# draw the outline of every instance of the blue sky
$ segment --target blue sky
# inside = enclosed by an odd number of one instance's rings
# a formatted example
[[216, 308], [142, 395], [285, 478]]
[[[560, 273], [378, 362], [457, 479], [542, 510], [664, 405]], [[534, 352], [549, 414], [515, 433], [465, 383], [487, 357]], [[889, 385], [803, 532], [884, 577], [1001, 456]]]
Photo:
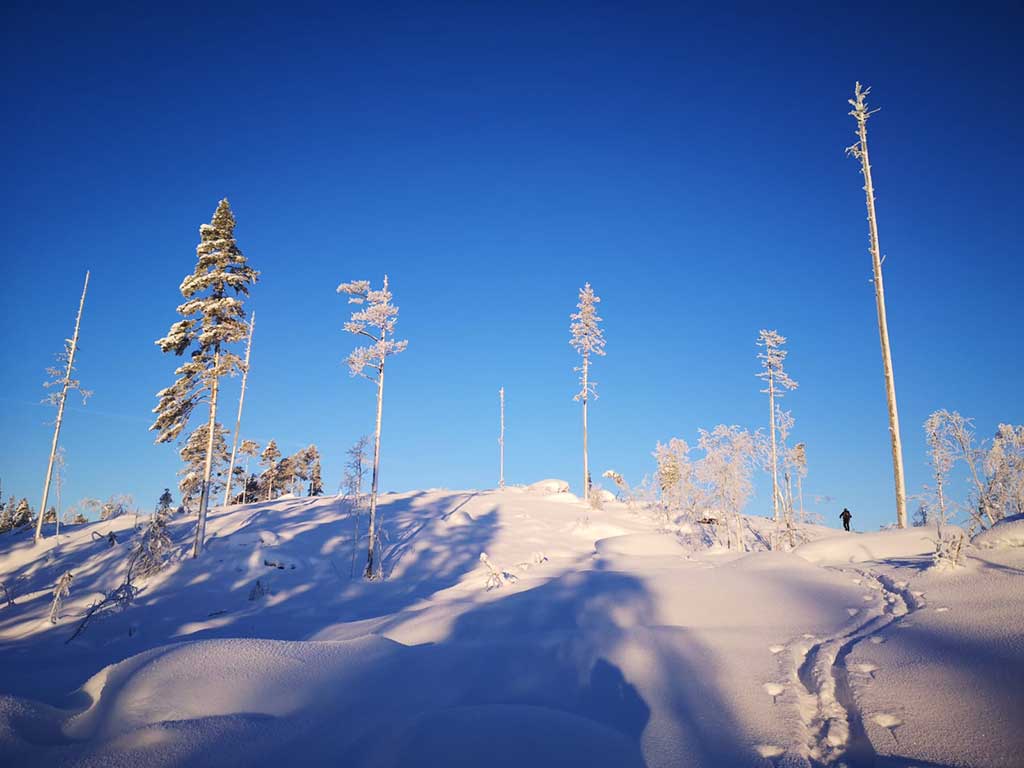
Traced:
[[[68, 461], [65, 502], [127, 491], [146, 509], [176, 477], [177, 451], [147, 433], [156, 391], [170, 383], [175, 362], [152, 344], [175, 319], [179, 282], [194, 266], [197, 229], [227, 195], [238, 219], [237, 242], [263, 277], [248, 305], [259, 313], [243, 435], [293, 451], [313, 441], [324, 451], [326, 485], [337, 488], [345, 447], [373, 426], [373, 386], [349, 376], [342, 361], [354, 342], [340, 330], [349, 312], [336, 284], [389, 273], [408, 350], [388, 368], [382, 479], [384, 489], [490, 487], [497, 476], [497, 389], [508, 391], [507, 478], [516, 483], [557, 475], [580, 485], [580, 428], [567, 326], [579, 286], [589, 280], [603, 299], [608, 354], [593, 369], [602, 395], [591, 410], [593, 468], [615, 468], [635, 481], [651, 470], [654, 442], [723, 423], [762, 427], [769, 411], [755, 375], [758, 329], [774, 327], [790, 339], [789, 371], [801, 387], [785, 399], [810, 457], [806, 494], [832, 497], [818, 508], [830, 522], [847, 505], [861, 528], [874, 527], [894, 516], [887, 422], [860, 175], [842, 149], [855, 140], [846, 102], [857, 79], [870, 84], [880, 113], [869, 123], [894, 360], [911, 494], [927, 480], [921, 423], [936, 408], [958, 409], [988, 435], [1000, 421], [1024, 422], [1020, 312], [1021, 105], [1018, 95], [1024, 15], [1017, 3], [954, 12], [933, 4], [856, 4], [864, 13], [786, 3], [782, 8], [589, 3], [294, 4], [184, 4], [161, 11], [126, 5], [6, 3], [3, 15], [2, 226], [0, 472], [4, 490], [39, 503], [53, 415], [41, 405], [43, 372], [72, 326], [84, 271], [93, 270], [83, 323], [79, 373], [94, 399], [68, 409], [62, 440]], [[771, 501], [761, 480], [751, 511], [764, 511]]]

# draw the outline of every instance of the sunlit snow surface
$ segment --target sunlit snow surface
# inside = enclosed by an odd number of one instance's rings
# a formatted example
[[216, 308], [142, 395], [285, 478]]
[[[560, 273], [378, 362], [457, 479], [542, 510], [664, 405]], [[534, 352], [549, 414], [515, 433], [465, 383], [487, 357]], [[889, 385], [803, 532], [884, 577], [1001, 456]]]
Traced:
[[[129, 608], [93, 621], [73, 642], [66, 643], [90, 605], [120, 583], [134, 532], [133, 517], [78, 527], [35, 548], [26, 532], [0, 536], [0, 578], [15, 604], [0, 603], [0, 765], [193, 766], [768, 766], [833, 765], [1017, 766], [1024, 751], [1024, 639], [1024, 550], [1017, 520], [980, 537], [964, 569], [929, 571], [932, 530], [854, 534], [806, 526], [807, 542], [792, 553], [758, 551], [741, 557], [707, 545], [701, 526], [676, 528], [612, 502], [595, 511], [548, 481], [532, 491], [423, 491], [382, 497], [386, 581], [371, 584], [358, 578], [365, 553], [353, 547], [354, 520], [340, 499], [292, 499], [215, 511], [209, 520], [207, 550], [197, 561], [183, 557], [146, 582]], [[75, 579], [56, 626], [48, 621], [51, 586], [69, 568]], [[171, 528], [185, 556], [195, 520], [181, 518]], [[747, 535], [754, 546], [772, 531], [769, 521], [750, 518]], [[480, 554], [507, 577], [502, 587], [487, 590], [489, 571]], [[120, 542], [111, 547], [94, 535], [114, 530]]]

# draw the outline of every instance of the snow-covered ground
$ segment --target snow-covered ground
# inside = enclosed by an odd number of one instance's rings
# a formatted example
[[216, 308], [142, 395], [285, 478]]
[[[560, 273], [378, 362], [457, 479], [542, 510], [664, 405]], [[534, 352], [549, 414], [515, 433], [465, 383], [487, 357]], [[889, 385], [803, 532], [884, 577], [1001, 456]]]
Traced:
[[[130, 516], [79, 527], [37, 549], [26, 532], [0, 536], [0, 577], [14, 604], [0, 603], [0, 765], [193, 766], [800, 766], [1020, 766], [1024, 750], [1024, 538], [1015, 520], [979, 537], [963, 569], [929, 571], [932, 532], [921, 529], [852, 535], [814, 526], [801, 528], [806, 542], [790, 553], [758, 551], [741, 556], [706, 546], [701, 527], [668, 529], [616, 502], [597, 512], [549, 484], [530, 491], [425, 491], [383, 496], [387, 580], [369, 583], [357, 578], [365, 553], [353, 550], [353, 520], [343, 502], [334, 498], [292, 499], [215, 511], [208, 524], [208, 549], [198, 560], [182, 559], [145, 581], [129, 608], [96, 618], [69, 643], [87, 608], [122, 582], [135, 525]], [[52, 586], [67, 569], [75, 576], [56, 625], [48, 621]], [[176, 519], [171, 531], [183, 554], [195, 520]], [[755, 542], [771, 528], [765, 520], [749, 519], [748, 535]], [[505, 583], [491, 590], [483, 554]]]

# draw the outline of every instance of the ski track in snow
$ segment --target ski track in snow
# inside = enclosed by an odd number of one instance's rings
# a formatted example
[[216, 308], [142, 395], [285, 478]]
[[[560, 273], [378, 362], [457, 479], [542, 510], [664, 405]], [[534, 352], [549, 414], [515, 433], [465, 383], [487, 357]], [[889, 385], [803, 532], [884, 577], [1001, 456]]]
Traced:
[[[851, 622], [837, 633], [806, 646], [806, 636], [790, 642], [794, 663], [792, 676], [799, 685], [798, 704], [806, 730], [805, 759], [814, 767], [838, 765], [848, 768], [869, 768], [875, 765], [877, 755], [864, 727], [863, 716], [856, 702], [846, 661], [850, 652], [860, 641], [884, 642], [879, 633], [923, 606], [922, 593], [911, 594], [904, 583], [870, 570], [837, 568], [840, 573], [855, 573], [854, 583], [876, 593], [864, 595], [865, 601], [877, 604], [866, 619], [855, 620], [862, 611], [851, 611]], [[877, 723], [880, 717], [893, 724], [887, 727], [895, 740], [895, 729], [902, 722], [892, 714], [873, 714]], [[872, 679], [877, 668], [871, 664], [871, 668], [856, 670]]]

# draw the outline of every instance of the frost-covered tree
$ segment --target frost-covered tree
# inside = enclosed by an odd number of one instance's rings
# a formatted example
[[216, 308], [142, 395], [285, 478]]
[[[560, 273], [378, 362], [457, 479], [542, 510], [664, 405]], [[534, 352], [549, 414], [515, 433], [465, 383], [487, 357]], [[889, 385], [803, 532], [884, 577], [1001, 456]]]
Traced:
[[999, 424], [991, 446], [986, 456], [985, 469], [987, 480], [986, 489], [990, 506], [995, 516], [999, 519], [1024, 513], [1024, 425]]
[[394, 339], [394, 330], [398, 316], [398, 308], [392, 304], [392, 295], [388, 286], [388, 278], [385, 274], [382, 290], [372, 290], [369, 281], [363, 280], [340, 284], [337, 289], [337, 293], [349, 296], [349, 303], [366, 307], [354, 312], [343, 328], [348, 332], [368, 339], [369, 343], [353, 350], [346, 359], [352, 376], [360, 376], [376, 384], [377, 402], [373, 465], [369, 513], [368, 552], [365, 577], [371, 579], [382, 576], [381, 563], [375, 560], [375, 551], [377, 544], [377, 503], [385, 364], [388, 357], [403, 352], [407, 347], [408, 341]]
[[312, 497], [323, 495], [323, 489], [321, 460], [319, 452], [315, 445], [310, 447], [312, 448], [308, 495]]
[[591, 356], [604, 356], [605, 339], [600, 325], [602, 318], [597, 314], [596, 305], [602, 300], [595, 294], [589, 282], [579, 291], [577, 311], [570, 316], [571, 321], [570, 330], [571, 334], [570, 343], [581, 358], [581, 364], [573, 370], [579, 374], [580, 389], [574, 396], [574, 400], [582, 403], [583, 435], [583, 477], [584, 499], [589, 499], [590, 485], [588, 446], [588, 402], [591, 397], [597, 400], [596, 385], [590, 378]]
[[249, 266], [234, 238], [235, 220], [227, 200], [219, 203], [210, 223], [201, 226], [195, 271], [183, 280], [180, 289], [185, 301], [176, 308], [183, 319], [173, 324], [168, 334], [156, 342], [163, 352], [183, 356], [188, 352], [188, 359], [176, 369], [177, 381], [157, 393], [156, 420], [150, 429], [158, 432], [157, 443], [173, 441], [183, 432], [196, 406], [205, 401], [207, 405], [206, 435], [208, 439], [204, 466], [198, 478], [200, 498], [193, 558], [198, 556], [204, 544], [206, 516], [211, 494], [210, 484], [213, 471], [219, 388], [221, 377], [243, 370], [243, 362], [231, 349], [231, 345], [246, 338], [249, 328], [246, 322], [242, 301], [258, 278], [258, 272]]
[[165, 488], [158, 500], [156, 509], [157, 513], [170, 514], [173, 508], [173, 498], [168, 488]]
[[11, 520], [11, 528], [16, 529], [30, 525], [34, 519], [34, 514], [26, 498], [22, 498], [14, 508]]
[[4, 533], [12, 529], [13, 523], [14, 500], [12, 496], [11, 499], [7, 504], [0, 504], [0, 534]]
[[753, 470], [759, 456], [757, 436], [737, 426], [720, 425], [709, 431], [701, 429], [697, 447], [705, 454], [696, 464], [696, 476], [704, 484], [706, 496], [705, 504], [710, 514], [724, 523], [727, 548], [745, 549], [740, 515], [753, 490], [752, 479]]
[[772, 476], [773, 496], [773, 519], [777, 524], [780, 520], [779, 510], [781, 498], [778, 479], [776, 404], [776, 398], [781, 398], [786, 390], [797, 389], [798, 383], [790, 378], [784, 369], [784, 362], [788, 352], [783, 348], [787, 340], [776, 331], [761, 329], [757, 344], [765, 351], [758, 353], [763, 370], [756, 375], [766, 383], [766, 388], [760, 391], [769, 395], [770, 413], [770, 468]]
[[[81, 395], [84, 403], [92, 393], [83, 389], [79, 381], [74, 378], [74, 362], [78, 347], [80, 325], [89, 279], [89, 272], [87, 271], [72, 338], [65, 340], [64, 351], [57, 356], [58, 365], [48, 368], [47, 372], [51, 378], [44, 383], [44, 387], [54, 389], [45, 401], [57, 407], [57, 412], [40, 510], [47, 509], [48, 498], [66, 402], [69, 391], [77, 389]], [[39, 515], [34, 538], [37, 542], [43, 538], [42, 529], [45, 515]]]
[[236, 422], [233, 439], [223, 505], [230, 504], [232, 483], [235, 473], [235, 464], [238, 447], [242, 414], [250, 364], [250, 356], [256, 316], [255, 311], [251, 315], [248, 327], [248, 335], [244, 360], [242, 366], [242, 377]]
[[799, 518], [801, 522], [807, 522], [803, 499], [802, 488], [802, 481], [807, 475], [807, 466], [806, 445], [803, 441], [796, 444], [788, 454], [786, 461], [792, 475], [796, 479], [799, 508]]
[[990, 446], [976, 443], [972, 420], [954, 411], [939, 410], [931, 415], [925, 425], [930, 454], [940, 453], [946, 467], [950, 456], [956, 461], [963, 461], [967, 467], [972, 488], [966, 507], [975, 525], [982, 527], [990, 526], [1007, 516], [1024, 513], [1024, 427], [1000, 423]]
[[778, 433], [778, 450], [782, 457], [782, 465], [783, 481], [781, 485], [782, 497], [782, 519], [790, 547], [795, 546], [795, 507], [793, 487], [793, 480], [796, 473], [794, 451], [788, 447], [788, 437], [794, 426], [795, 421], [790, 411], [783, 411], [777, 404], [775, 421]]
[[347, 450], [342, 483], [342, 491], [349, 504], [350, 513], [353, 520], [353, 548], [351, 573], [355, 574], [356, 551], [359, 540], [359, 520], [363, 496], [362, 490], [369, 460], [368, 451], [370, 443], [370, 436], [363, 435]]
[[907, 525], [906, 498], [902, 449], [893, 369], [887, 324], [885, 299], [882, 272], [882, 258], [880, 252], [871, 167], [869, 159], [866, 124], [871, 115], [878, 111], [869, 109], [865, 100], [871, 88], [863, 88], [858, 81], [855, 86], [854, 98], [847, 101], [854, 108], [848, 113], [856, 119], [858, 141], [846, 150], [847, 154], [853, 156], [860, 161], [864, 185], [869, 226], [870, 251], [872, 259], [877, 316], [885, 381], [894, 472], [894, 478], [897, 512], [897, 526], [904, 529]]
[[924, 429], [928, 448], [928, 459], [934, 483], [935, 509], [941, 522], [948, 520], [949, 512], [947, 506], [945, 490], [946, 480], [956, 461], [956, 446], [953, 438], [954, 424], [951, 420], [951, 414], [945, 411], [937, 411], [930, 414], [924, 425]]
[[[167, 526], [171, 514], [169, 506], [158, 508], [151, 517], [142, 534], [134, 547], [130, 556], [129, 570], [135, 575], [145, 578], [156, 573], [163, 568], [173, 551], [173, 546]], [[169, 496], [169, 492], [165, 491], [165, 495]]]
[[260, 456], [260, 465], [265, 468], [261, 476], [261, 484], [264, 488], [265, 500], [272, 500], [278, 472], [278, 463], [281, 458], [281, 453], [275, 441], [270, 439]]
[[179, 451], [180, 458], [184, 466], [179, 472], [179, 489], [182, 505], [191, 512], [197, 495], [201, 502], [204, 477], [208, 477], [207, 486], [210, 494], [217, 494], [224, 485], [228, 455], [226, 440], [226, 431], [220, 423], [215, 424], [214, 437], [211, 442], [209, 435], [209, 425], [204, 423], [194, 430]]
[[667, 444], [657, 443], [653, 456], [657, 462], [656, 479], [661, 496], [662, 506], [665, 516], [670, 518], [681, 513], [693, 518], [698, 503], [694, 475], [694, 466], [690, 459], [690, 447], [684, 439], [672, 438]]
[[116, 494], [109, 497], [109, 499], [101, 503], [100, 502], [99, 513], [100, 520], [104, 521], [127, 514], [133, 503], [133, 499], [131, 495], [123, 494]]

